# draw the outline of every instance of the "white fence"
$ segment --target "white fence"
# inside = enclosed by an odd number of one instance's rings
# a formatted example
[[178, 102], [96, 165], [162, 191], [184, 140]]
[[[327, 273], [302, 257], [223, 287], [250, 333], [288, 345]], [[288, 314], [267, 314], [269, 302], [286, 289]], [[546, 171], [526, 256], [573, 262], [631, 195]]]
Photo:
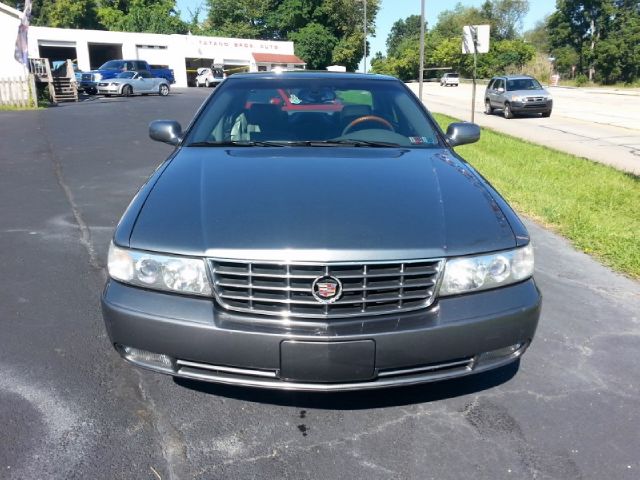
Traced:
[[34, 78], [31, 74], [28, 78], [0, 78], [0, 106], [9, 106], [22, 108], [33, 107], [37, 106], [36, 90]]

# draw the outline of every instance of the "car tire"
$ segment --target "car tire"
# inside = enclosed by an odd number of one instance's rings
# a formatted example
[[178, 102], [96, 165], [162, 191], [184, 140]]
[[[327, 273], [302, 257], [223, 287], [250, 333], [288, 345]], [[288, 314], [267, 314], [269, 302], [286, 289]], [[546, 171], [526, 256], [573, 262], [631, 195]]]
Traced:
[[205, 81], [205, 87], [209, 88], [210, 86], [210, 84], [207, 78]]
[[512, 111], [509, 103], [507, 101], [504, 106], [504, 118], [509, 119], [515, 118], [514, 117], [514, 115]]
[[104, 97], [111, 97], [111, 94], [104, 94]]
[[552, 111], [550, 110], [542, 113], [542, 117], [543, 117], [547, 118], [551, 116]]
[[159, 88], [159, 95], [162, 96], [167, 96], [169, 93], [169, 87], [165, 84], [161, 84]]
[[494, 110], [492, 106], [491, 105], [489, 100], [485, 100], [485, 108], [484, 113], [487, 115], [492, 115]]
[[133, 90], [131, 86], [129, 85], [124, 85], [122, 89], [122, 95], [125, 96], [132, 96], [133, 92]]

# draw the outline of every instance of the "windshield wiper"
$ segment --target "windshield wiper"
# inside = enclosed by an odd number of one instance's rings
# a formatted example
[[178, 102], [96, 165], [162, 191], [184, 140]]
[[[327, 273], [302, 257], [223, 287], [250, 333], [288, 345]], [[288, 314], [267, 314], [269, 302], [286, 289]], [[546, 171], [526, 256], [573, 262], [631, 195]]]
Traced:
[[293, 141], [283, 142], [288, 146], [307, 146], [311, 147], [332, 146], [344, 146], [367, 147], [399, 147], [400, 145], [396, 143], [386, 142], [372, 141], [349, 139], [339, 139], [335, 140], [309, 140]]
[[208, 147], [231, 146], [246, 147], [257, 146], [278, 147], [282, 147], [286, 145], [281, 142], [261, 141], [237, 141], [205, 141], [193, 142], [185, 146], [192, 147]]

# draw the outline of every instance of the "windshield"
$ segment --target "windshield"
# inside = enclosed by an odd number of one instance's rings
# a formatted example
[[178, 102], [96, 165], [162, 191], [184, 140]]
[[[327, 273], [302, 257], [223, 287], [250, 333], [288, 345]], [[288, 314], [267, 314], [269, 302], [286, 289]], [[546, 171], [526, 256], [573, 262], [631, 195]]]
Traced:
[[118, 74], [116, 78], [132, 78], [135, 76], [136, 72], [130, 71], [126, 71], [128, 72], [123, 72], [119, 74]]
[[542, 89], [541, 85], [537, 80], [529, 78], [519, 79], [507, 80], [507, 91], [532, 90], [538, 90]]
[[335, 144], [365, 146], [400, 146], [426, 148], [439, 145], [435, 128], [412, 94], [399, 81], [356, 78], [352, 79], [336, 78], [327, 73], [326, 78], [301, 77], [297, 78], [253, 78], [231, 79], [220, 86], [196, 121], [185, 144], [210, 144], [236, 142], [264, 142], [299, 145]]
[[102, 65], [99, 69], [106, 70], [119, 70], [121, 67], [121, 62], [112, 60], [107, 62]]

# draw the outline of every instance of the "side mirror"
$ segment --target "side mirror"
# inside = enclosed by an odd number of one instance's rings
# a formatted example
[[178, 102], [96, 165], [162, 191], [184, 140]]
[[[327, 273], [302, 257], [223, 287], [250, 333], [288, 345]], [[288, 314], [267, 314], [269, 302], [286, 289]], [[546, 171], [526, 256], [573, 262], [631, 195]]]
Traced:
[[182, 138], [182, 131], [181, 126], [177, 121], [171, 120], [157, 120], [149, 123], [149, 135], [151, 139], [176, 146]]
[[460, 123], [451, 123], [448, 127], [446, 133], [446, 137], [451, 147], [477, 142], [480, 137], [480, 127], [474, 123], [458, 122]]
[[506, 90], [502, 87], [500, 87], [496, 89], [499, 93], [502, 93]]

